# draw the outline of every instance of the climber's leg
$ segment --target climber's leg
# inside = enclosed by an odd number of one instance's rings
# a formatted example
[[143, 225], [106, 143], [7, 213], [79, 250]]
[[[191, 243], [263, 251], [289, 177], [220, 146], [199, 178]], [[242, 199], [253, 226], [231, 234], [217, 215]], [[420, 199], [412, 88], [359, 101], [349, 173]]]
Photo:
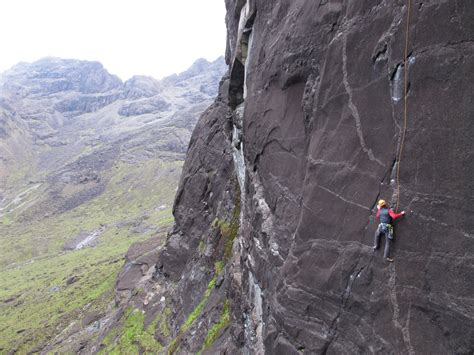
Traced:
[[374, 236], [374, 244], [373, 249], [376, 250], [379, 248], [380, 242], [380, 238], [382, 233], [381, 231], [381, 227], [379, 223], [379, 226], [378, 226]]
[[386, 257], [387, 261], [392, 261], [394, 260], [389, 257], [391, 244], [393, 239], [389, 238], [389, 234], [386, 234], [385, 243], [384, 253], [384, 257], [385, 259]]

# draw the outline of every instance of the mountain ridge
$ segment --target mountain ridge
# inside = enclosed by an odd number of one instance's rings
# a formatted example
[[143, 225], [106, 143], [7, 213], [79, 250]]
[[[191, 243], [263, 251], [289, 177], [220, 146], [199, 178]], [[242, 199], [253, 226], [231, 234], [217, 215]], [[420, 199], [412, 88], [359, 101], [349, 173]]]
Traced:
[[55, 59], [20, 65], [2, 77], [0, 92], [0, 242], [2, 249], [0, 256], [0, 352], [39, 352], [48, 346], [58, 347], [63, 337], [72, 337], [76, 345], [97, 334], [101, 320], [113, 306], [115, 280], [130, 244], [152, 238], [159, 248], [173, 222], [171, 207], [191, 133], [200, 114], [213, 100], [223, 69], [222, 57], [196, 74], [209, 90], [205, 92], [189, 75], [189, 80], [183, 79], [179, 86], [140, 76], [125, 82], [110, 74], [100, 63]]
[[[175, 83], [140, 77], [131, 79], [123, 83], [116, 77], [108, 73], [99, 62], [93, 62], [74, 60], [63, 60], [59, 58], [46, 58], [33, 63], [23, 63], [6, 72], [1, 75], [0, 98], [4, 112], [0, 128], [4, 139], [3, 146], [0, 150], [4, 165], [0, 179], [0, 189], [5, 178], [6, 165], [5, 160], [13, 152], [22, 151], [6, 146], [8, 127], [13, 124], [24, 128], [15, 130], [28, 145], [38, 147], [60, 148], [72, 141], [71, 133], [64, 133], [65, 137], [60, 137], [62, 133], [69, 131], [81, 135], [81, 131], [104, 129], [108, 126], [120, 127], [121, 131], [144, 127], [152, 122], [170, 120], [172, 116], [184, 116], [183, 107], [188, 107], [188, 117], [194, 116], [189, 109], [192, 105], [198, 105], [202, 111], [217, 90], [216, 75], [209, 77], [204, 74], [199, 78], [206, 87], [207, 92], [202, 91], [200, 87], [184, 79], [181, 88], [175, 88]], [[213, 62], [204, 61], [207, 65], [203, 73], [207, 73], [216, 70], [219, 76], [223, 71], [222, 57]], [[118, 121], [120, 116], [129, 117], [124, 121]], [[187, 79], [192, 79], [194, 74], [189, 74]], [[79, 121], [71, 118], [81, 116]], [[88, 140], [85, 134], [82, 140]], [[199, 102], [207, 102], [202, 106]], [[194, 126], [192, 121], [188, 127]], [[16, 160], [11, 156], [10, 161]], [[85, 142], [89, 145], [95, 143]]]

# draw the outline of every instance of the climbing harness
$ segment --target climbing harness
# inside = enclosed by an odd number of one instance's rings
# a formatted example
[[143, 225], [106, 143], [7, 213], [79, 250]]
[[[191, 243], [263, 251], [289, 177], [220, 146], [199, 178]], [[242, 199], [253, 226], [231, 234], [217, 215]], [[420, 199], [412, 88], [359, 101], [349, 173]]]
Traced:
[[391, 224], [387, 223], [380, 223], [378, 227], [377, 233], [383, 233], [388, 239], [392, 240], [394, 239], [393, 234], [393, 227]]
[[400, 146], [398, 157], [397, 172], [397, 200], [395, 212], [398, 212], [400, 199], [400, 170], [401, 160], [403, 149], [406, 132], [407, 127], [408, 105], [407, 99], [408, 91], [408, 55], [409, 33], [410, 12], [411, 8], [411, 0], [407, 0], [407, 7], [406, 30], [405, 41], [404, 64], [404, 121]]

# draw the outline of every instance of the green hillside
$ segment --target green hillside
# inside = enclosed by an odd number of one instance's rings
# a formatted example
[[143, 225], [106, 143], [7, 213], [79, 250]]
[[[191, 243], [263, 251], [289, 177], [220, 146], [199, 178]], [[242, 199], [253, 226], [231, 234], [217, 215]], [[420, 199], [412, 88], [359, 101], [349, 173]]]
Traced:
[[[166, 162], [158, 159], [135, 164], [117, 163], [101, 177], [107, 180], [106, 189], [101, 195], [69, 211], [53, 214], [47, 218], [22, 221], [22, 215], [13, 213], [3, 216], [4, 223], [0, 226], [0, 242], [3, 250], [0, 256], [0, 346], [2, 352], [15, 349], [22, 353], [42, 348], [46, 343], [54, 343], [54, 337], [73, 328], [90, 328], [89, 333], [93, 337], [95, 325], [82, 324], [83, 318], [94, 314], [103, 315], [108, 307], [113, 307], [113, 292], [116, 276], [124, 261], [123, 257], [130, 245], [155, 235], [160, 235], [165, 238], [166, 230], [173, 222], [171, 207], [182, 165], [182, 161]], [[86, 247], [76, 250], [65, 250], [64, 245], [78, 234], [99, 231], [94, 247]]]

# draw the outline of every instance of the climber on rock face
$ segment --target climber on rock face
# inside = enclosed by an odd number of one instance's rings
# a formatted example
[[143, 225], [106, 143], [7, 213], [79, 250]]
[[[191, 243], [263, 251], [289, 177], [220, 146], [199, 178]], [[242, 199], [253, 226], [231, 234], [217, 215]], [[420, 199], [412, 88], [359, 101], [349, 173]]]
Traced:
[[384, 258], [388, 261], [392, 263], [393, 259], [389, 257], [390, 248], [393, 238], [393, 229], [392, 222], [397, 219], [405, 215], [405, 210], [400, 213], [395, 213], [391, 208], [390, 210], [385, 200], [379, 200], [377, 207], [377, 212], [376, 217], [380, 219], [380, 222], [376, 231], [374, 238], [374, 251], [378, 249], [379, 247], [381, 235], [384, 234], [386, 237], [384, 252]]

